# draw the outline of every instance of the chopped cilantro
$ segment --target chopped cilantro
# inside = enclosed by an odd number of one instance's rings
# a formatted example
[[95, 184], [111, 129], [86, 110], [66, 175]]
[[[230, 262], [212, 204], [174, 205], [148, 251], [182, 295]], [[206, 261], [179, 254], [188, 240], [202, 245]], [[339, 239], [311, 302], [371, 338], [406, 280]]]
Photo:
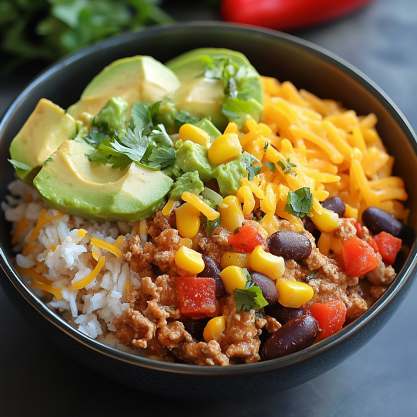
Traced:
[[287, 212], [297, 217], [303, 218], [306, 215], [311, 215], [312, 211], [313, 200], [313, 196], [309, 187], [303, 187], [293, 192], [291, 191], [288, 192], [287, 203], [284, 209], [286, 213]]
[[156, 141], [154, 142], [159, 143], [164, 146], [168, 146], [172, 147], [173, 143], [170, 137], [166, 131], [165, 126], [162, 124], [158, 124], [152, 131], [149, 136], [150, 139]]
[[174, 165], [176, 160], [175, 154], [175, 150], [173, 148], [163, 147], [154, 147], [148, 160], [149, 162], [148, 166], [152, 168], [159, 167], [162, 169], [165, 169]]
[[264, 147], [263, 150], [266, 151], [269, 145], [269, 142], [265, 141]]
[[200, 220], [203, 226], [206, 230], [207, 236], [208, 237], [212, 234], [213, 230], [220, 225], [220, 217], [212, 221], [208, 220], [206, 216], [202, 215], [200, 216]]
[[268, 303], [263, 296], [260, 288], [256, 286], [250, 286], [249, 288], [241, 289], [234, 288], [234, 293], [236, 300], [237, 307], [237, 311], [243, 310], [248, 311], [252, 309], [259, 310], [268, 305]]
[[12, 159], [8, 159], [9, 162], [16, 168], [23, 170], [28, 171], [32, 169], [29, 165], [19, 161]]
[[109, 136], [102, 132], [95, 129], [91, 129], [89, 134], [85, 137], [85, 140], [90, 144], [96, 148], [105, 142], [105, 140], [109, 138]]
[[250, 165], [247, 169], [249, 173], [248, 176], [248, 180], [251, 181], [252, 181], [255, 176], [259, 174], [261, 170], [261, 166], [260, 165], [258, 166]]
[[201, 118], [192, 115], [187, 112], [183, 111], [180, 111], [175, 117], [175, 126], [178, 130], [183, 124], [196, 124], [200, 119]]
[[277, 163], [281, 168], [282, 169], [284, 174], [288, 175], [289, 174], [294, 176], [298, 175], [292, 169], [292, 168], [298, 166], [290, 161], [290, 158], [287, 158], [287, 163], [281, 162], [283, 161], [278, 161]]
[[244, 311], [249, 311], [250, 309], [259, 310], [263, 309], [268, 303], [263, 296], [261, 289], [257, 286], [252, 283], [251, 277], [247, 269], [243, 267], [243, 271], [247, 281], [245, 289], [239, 289], [235, 288], [234, 293], [237, 305], [237, 311], [246, 310]]
[[274, 163], [270, 162], [266, 162], [262, 164], [264, 165], [274, 173], [276, 172], [276, 167]]

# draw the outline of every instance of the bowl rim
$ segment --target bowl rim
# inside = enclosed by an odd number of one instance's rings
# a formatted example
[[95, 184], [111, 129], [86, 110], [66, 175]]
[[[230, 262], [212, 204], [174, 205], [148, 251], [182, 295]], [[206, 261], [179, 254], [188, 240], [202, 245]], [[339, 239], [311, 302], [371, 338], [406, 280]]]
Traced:
[[[167, 373], [186, 374], [196, 376], [220, 376], [225, 377], [271, 371], [288, 367], [294, 364], [328, 352], [343, 343], [366, 326], [391, 303], [410, 278], [416, 266], [417, 245], [414, 243], [404, 265], [394, 281], [381, 297], [362, 315], [340, 331], [326, 339], [301, 351], [281, 358], [253, 363], [222, 367], [218, 366], [207, 367], [185, 364], [162, 362], [115, 349], [93, 339], [74, 328], [38, 298], [21, 279], [0, 242], [0, 265], [9, 281], [24, 299], [44, 318], [51, 324], [79, 343], [100, 354], [133, 365], [138, 368], [145, 368]], [[197, 20], [153, 27], [137, 32], [123, 34], [98, 43], [61, 59], [47, 67], [28, 84], [8, 108], [0, 122], [0, 141], [3, 131], [28, 93], [55, 73], [93, 53], [138, 38], [164, 33], [194, 29], [213, 30], [219, 29], [247, 34], [264, 38], [278, 39], [291, 45], [305, 50], [338, 68], [372, 94], [390, 114], [407, 137], [417, 155], [417, 137], [408, 121], [396, 105], [380, 87], [354, 66], [335, 54], [322, 47], [293, 35], [273, 30], [247, 25]]]

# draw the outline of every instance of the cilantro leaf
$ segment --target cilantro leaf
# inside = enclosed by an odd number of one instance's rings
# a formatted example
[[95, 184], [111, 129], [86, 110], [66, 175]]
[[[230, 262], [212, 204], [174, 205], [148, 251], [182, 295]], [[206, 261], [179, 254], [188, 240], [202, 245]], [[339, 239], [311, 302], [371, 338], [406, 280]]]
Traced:
[[316, 270], [312, 273], [307, 276], [306, 279], [306, 280], [310, 280], [315, 278], [315, 276], [319, 271], [318, 269]]
[[244, 290], [235, 288], [234, 291], [237, 307], [237, 311], [242, 311], [240, 310], [248, 311], [252, 309], [256, 310], [260, 310], [264, 307], [268, 305], [268, 303], [263, 296], [260, 288], [256, 286], [250, 286], [250, 287], [243, 289]]
[[247, 280], [246, 288], [248, 288], [248, 286], [252, 281], [250, 274], [247, 268], [242, 268], [244, 274]]
[[248, 178], [249, 181], [252, 181], [254, 177], [260, 173], [261, 171], [261, 166], [258, 166], [250, 165], [247, 169], [249, 173]]
[[146, 102], [142, 103], [133, 103], [131, 111], [130, 128], [133, 129], [137, 126], [141, 132], [145, 135], [150, 133], [152, 125], [152, 117], [150, 111], [151, 107], [149, 103]]
[[104, 155], [100, 152], [95, 150], [92, 150], [86, 155], [89, 161], [92, 162], [103, 165], [106, 165], [109, 161], [109, 159]]
[[284, 174], [289, 174], [294, 176], [298, 175], [292, 169], [292, 168], [298, 166], [290, 161], [290, 158], [287, 158], [287, 164], [281, 161], [278, 161], [277, 163], [281, 168], [282, 169]]
[[220, 217], [212, 221], [208, 220], [206, 216], [202, 215], [200, 216], [200, 220], [204, 228], [206, 229], [207, 237], [210, 237], [214, 229], [220, 225]]
[[222, 108], [222, 112], [226, 117], [231, 118], [240, 118], [240, 114], [250, 114], [253, 106], [249, 101], [242, 100], [237, 97], [233, 98], [227, 98], [223, 103]]
[[29, 165], [19, 161], [12, 159], [8, 159], [8, 160], [15, 168], [23, 170], [28, 171], [32, 169]]
[[197, 117], [192, 115], [187, 112], [183, 111], [180, 111], [175, 117], [175, 125], [178, 130], [183, 124], [189, 123], [191, 124], [195, 124], [201, 119]]
[[128, 129], [125, 136], [119, 138], [121, 144], [116, 141], [111, 144], [116, 151], [123, 153], [130, 157], [133, 161], [140, 162], [146, 151], [148, 147], [151, 142], [151, 139], [147, 137], [142, 135], [142, 131], [137, 125], [132, 132], [132, 129]]
[[274, 173], [276, 172], [276, 167], [274, 163], [270, 162], [266, 162], [262, 164], [264, 165]]
[[174, 165], [176, 160], [175, 151], [173, 148], [163, 147], [156, 147], [152, 149], [152, 152], [148, 159], [150, 167], [159, 167], [162, 169], [164, 169], [173, 165]]
[[287, 199], [287, 203], [284, 209], [286, 213], [287, 212], [297, 217], [302, 218], [306, 215], [311, 215], [312, 211], [313, 200], [313, 196], [309, 187], [304, 187], [299, 189], [294, 192], [290, 191], [288, 193]]
[[150, 135], [149, 134], [149, 138], [153, 140], [157, 143], [159, 143], [165, 146], [173, 146], [173, 143], [170, 137], [166, 131], [165, 126], [162, 124], [158, 124], [152, 131]]
[[109, 136], [100, 131], [95, 129], [91, 129], [89, 134], [85, 137], [85, 140], [90, 144], [96, 148], [100, 145], [104, 143], [109, 137]]

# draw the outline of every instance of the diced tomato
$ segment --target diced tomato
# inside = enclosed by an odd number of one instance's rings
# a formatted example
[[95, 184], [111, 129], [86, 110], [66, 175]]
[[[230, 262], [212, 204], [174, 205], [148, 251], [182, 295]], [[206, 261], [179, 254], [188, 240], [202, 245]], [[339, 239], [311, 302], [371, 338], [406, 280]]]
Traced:
[[402, 240], [393, 236], [390, 233], [382, 232], [377, 235], [373, 237], [384, 262], [388, 264], [393, 264], [402, 244]]
[[305, 309], [305, 313], [314, 317], [319, 323], [319, 333], [318, 340], [322, 340], [341, 330], [345, 322], [347, 309], [345, 305], [342, 301], [331, 300], [325, 303], [312, 303]]
[[355, 236], [347, 240], [342, 246], [342, 252], [345, 269], [346, 274], [357, 277], [362, 276], [371, 271], [374, 270], [379, 263], [379, 260], [374, 251], [367, 243]]
[[261, 245], [265, 248], [267, 247], [266, 242], [255, 228], [249, 224], [245, 224], [244, 226], [240, 228], [236, 234], [229, 236], [228, 240], [231, 245], [235, 247], [243, 250], [248, 253], [252, 252], [256, 246]]
[[182, 316], [203, 317], [210, 317], [215, 316], [217, 311], [216, 288], [216, 283], [213, 278], [195, 277], [178, 277], [176, 280], [176, 286], [180, 312]]
[[362, 225], [359, 223], [355, 221], [353, 223], [355, 227], [357, 232], [356, 233], [357, 237], [358, 236], [362, 233]]
[[366, 240], [366, 241], [373, 249], [376, 254], [379, 250], [378, 249], [378, 247], [375, 241], [372, 237], [369, 236]]

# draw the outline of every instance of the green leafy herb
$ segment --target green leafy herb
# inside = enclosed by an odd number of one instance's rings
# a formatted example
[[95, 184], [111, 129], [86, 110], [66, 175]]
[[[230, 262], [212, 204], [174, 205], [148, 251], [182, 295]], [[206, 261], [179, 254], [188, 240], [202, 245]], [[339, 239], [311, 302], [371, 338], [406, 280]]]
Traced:
[[19, 161], [12, 159], [8, 159], [9, 162], [16, 168], [23, 170], [28, 171], [32, 169], [29, 165]]
[[212, 221], [208, 220], [206, 216], [202, 215], [200, 216], [200, 220], [203, 226], [206, 230], [207, 236], [208, 237], [212, 234], [213, 230], [220, 225], [220, 217]]
[[266, 151], [267, 150], [269, 146], [269, 142], [265, 141], [264, 147], [263, 150]]
[[173, 143], [165, 128], [163, 124], [158, 124], [152, 131], [150, 135], [149, 134], [149, 138], [157, 143], [159, 143], [164, 146], [168, 146], [172, 147]]
[[259, 310], [263, 309], [268, 303], [263, 296], [261, 289], [252, 282], [251, 277], [247, 269], [243, 267], [243, 271], [247, 281], [245, 289], [239, 289], [235, 288], [234, 293], [237, 305], [237, 311], [246, 310], [244, 311], [249, 311], [250, 309]]
[[247, 169], [249, 174], [248, 175], [248, 180], [250, 181], [254, 180], [252, 179], [261, 172], [261, 168], [262, 168], [259, 164], [258, 166], [250, 165]]
[[152, 152], [148, 159], [149, 163], [148, 166], [153, 168], [158, 167], [165, 169], [169, 167], [174, 165], [176, 160], [175, 154], [175, 150], [173, 148], [163, 147], [155, 147]]
[[292, 169], [292, 168], [298, 166], [290, 161], [290, 158], [287, 158], [287, 163], [281, 162], [283, 161], [278, 161], [277, 163], [281, 168], [282, 169], [284, 174], [289, 174], [294, 176], [298, 175]]
[[183, 124], [188, 124], [186, 123], [192, 124], [196, 124], [200, 119], [201, 118], [192, 115], [187, 112], [183, 111], [180, 111], [175, 117], [175, 125], [178, 130]]
[[276, 167], [274, 163], [270, 162], [266, 162], [262, 164], [264, 165], [274, 173], [276, 172]]
[[286, 213], [287, 212], [302, 219], [306, 215], [312, 215], [313, 196], [309, 187], [304, 187], [299, 189], [294, 192], [290, 191], [288, 193], [287, 199], [287, 203], [284, 209]]
[[64, 55], [68, 54], [104, 39], [126, 31], [136, 31], [148, 26], [156, 24], [172, 23], [172, 19], [158, 7], [159, 0], [13, 0], [0, 0], [0, 46], [3, 51], [10, 53], [17, 58], [9, 64], [8, 71], [30, 60], [39, 59], [53, 61]]
[[105, 140], [109, 138], [110, 137], [101, 131], [95, 129], [91, 129], [89, 134], [85, 137], [85, 140], [90, 144], [96, 148], [105, 142]]
[[240, 310], [248, 311], [252, 309], [259, 310], [268, 305], [268, 303], [263, 296], [260, 288], [256, 286], [251, 286], [251, 287], [243, 289], [244, 290], [235, 288], [234, 293], [236, 300], [237, 307], [237, 311], [242, 311]]

